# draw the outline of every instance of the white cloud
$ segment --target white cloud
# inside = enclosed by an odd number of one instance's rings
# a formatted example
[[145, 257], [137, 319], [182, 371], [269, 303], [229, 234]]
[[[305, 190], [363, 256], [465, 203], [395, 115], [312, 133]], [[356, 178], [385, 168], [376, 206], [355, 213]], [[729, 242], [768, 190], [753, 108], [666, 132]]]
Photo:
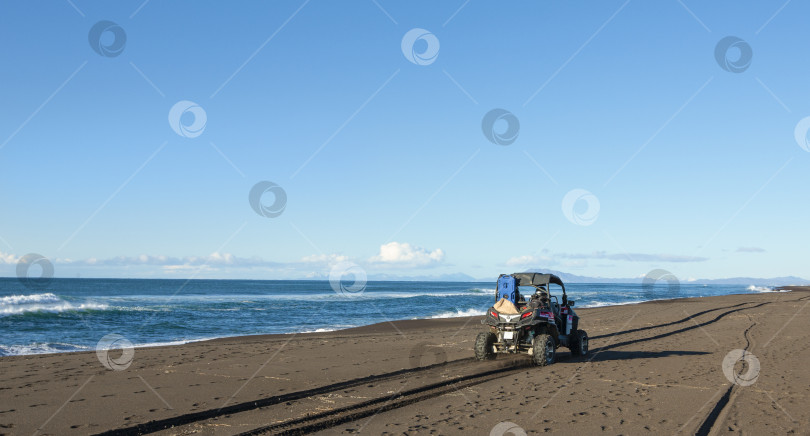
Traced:
[[12, 254], [8, 254], [1, 252], [0, 253], [0, 264], [13, 264], [17, 263], [19, 259], [15, 256]]
[[592, 259], [605, 260], [639, 262], [700, 262], [707, 261], [709, 258], [702, 257], [667, 254], [629, 253], [610, 253], [603, 251], [597, 251], [590, 253], [556, 253], [545, 255], [525, 255], [513, 257], [508, 259], [505, 264], [510, 267], [529, 269], [534, 268], [546, 268], [552, 266], [556, 266], [566, 268], [583, 268], [589, 266], [587, 261]]
[[[84, 275], [103, 275], [107, 274], [128, 276], [139, 275], [169, 274], [177, 276], [202, 273], [207, 274], [230, 274], [275, 277], [305, 277], [315, 279], [326, 279], [332, 267], [343, 262], [357, 262], [362, 264], [361, 268], [372, 270], [376, 267], [383, 268], [431, 268], [443, 264], [445, 253], [440, 248], [428, 250], [405, 243], [394, 242], [380, 246], [379, 254], [364, 262], [354, 259], [344, 254], [312, 254], [288, 261], [275, 261], [263, 259], [257, 256], [243, 257], [227, 252], [216, 252], [202, 256], [176, 256], [145, 254], [128, 256], [71, 258], [67, 257], [50, 259], [54, 265], [58, 276], [69, 276], [80, 273]], [[17, 255], [0, 252], [0, 264], [4, 269], [14, 265], [20, 260]]]
[[342, 262], [348, 261], [349, 260], [348, 256], [343, 255], [331, 254], [328, 255], [322, 254], [318, 255], [314, 255], [306, 256], [301, 259], [301, 262], [306, 263], [324, 263], [330, 265], [336, 264]]
[[743, 252], [756, 253], [765, 252], [766, 250], [762, 248], [758, 247], [738, 247], [735, 252]]
[[588, 266], [588, 262], [585, 260], [579, 259], [581, 260], [570, 260], [562, 262], [562, 266], [568, 268], [584, 268]]
[[208, 263], [225, 264], [229, 265], [234, 263], [235, 258], [232, 254], [228, 253], [221, 253], [215, 252], [209, 256], [207, 260]]
[[162, 255], [149, 255], [143, 254], [136, 256], [119, 256], [105, 259], [91, 258], [81, 260], [65, 259], [56, 259], [55, 263], [84, 266], [159, 266], [163, 267], [172, 266], [197, 266], [208, 265], [231, 266], [262, 266], [269, 263], [257, 258], [240, 258], [228, 253], [223, 253], [215, 252], [207, 256], [197, 256], [173, 257]]
[[422, 267], [433, 266], [444, 261], [444, 251], [438, 248], [432, 251], [406, 243], [391, 242], [380, 246], [380, 251], [378, 255], [369, 259], [370, 262], [405, 267]]
[[210, 268], [204, 265], [203, 266], [181, 265], [166, 265], [161, 267], [164, 272], [171, 273], [185, 273], [189, 272], [193, 270], [205, 270]]
[[506, 265], [512, 267], [542, 267], [555, 264], [556, 263], [550, 257], [544, 256], [526, 255], [521, 256], [513, 257], [506, 261]]
[[572, 259], [598, 259], [619, 260], [635, 262], [701, 262], [709, 260], [706, 257], [688, 256], [669, 254], [628, 253], [610, 253], [603, 251], [598, 251], [591, 253], [562, 253], [554, 255], [557, 257]]
[[[73, 258], [58, 258], [50, 259], [57, 269], [66, 268], [89, 268], [101, 270], [116, 270], [124, 268], [130, 271], [134, 268], [158, 270], [173, 273], [181, 273], [193, 270], [220, 271], [239, 269], [253, 269], [257, 271], [276, 271], [283, 272], [288, 275], [305, 275], [315, 277], [322, 277], [328, 274], [329, 269], [336, 264], [350, 260], [348, 256], [340, 254], [321, 254], [305, 256], [298, 260], [281, 262], [265, 260], [259, 257], [240, 257], [230, 253], [216, 252], [206, 256], [185, 256], [181, 257], [143, 254], [132, 256], [120, 256], [104, 258], [91, 257], [79, 259]], [[15, 265], [20, 259], [17, 255], [0, 252], [0, 265]]]
[[[324, 254], [304, 256], [299, 261], [285, 262], [268, 261], [258, 257], [239, 257], [229, 253], [215, 252], [207, 256], [195, 256], [175, 257], [158, 255], [119, 256], [105, 259], [91, 258], [76, 260], [67, 258], [63, 259], [56, 259], [54, 263], [65, 265], [82, 266], [107, 267], [156, 266], [168, 271], [177, 271], [200, 267], [211, 268], [221, 267], [240, 268], [270, 268], [295, 269], [299, 268], [308, 269], [328, 268], [337, 263], [349, 260], [348, 256], [335, 254]], [[0, 264], [7, 258], [0, 252]], [[16, 262], [16, 257], [9, 255], [8, 258]]]

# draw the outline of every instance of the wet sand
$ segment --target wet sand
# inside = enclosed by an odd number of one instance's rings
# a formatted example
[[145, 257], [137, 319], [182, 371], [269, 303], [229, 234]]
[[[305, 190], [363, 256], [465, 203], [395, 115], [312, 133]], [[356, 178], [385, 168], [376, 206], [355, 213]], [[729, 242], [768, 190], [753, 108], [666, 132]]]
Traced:
[[[269, 433], [306, 428], [307, 418], [321, 413], [332, 417], [306, 430], [329, 434], [488, 434], [512, 428], [514, 434], [558, 433], [563, 434], [709, 434], [735, 432], [754, 434], [810, 434], [810, 371], [809, 310], [810, 288], [792, 287], [793, 291], [687, 299], [577, 310], [591, 339], [589, 356], [575, 357], [560, 347], [555, 364], [544, 368], [529, 366], [527, 356], [501, 356], [494, 361], [479, 362], [472, 359], [472, 346], [482, 317], [401, 321], [326, 333], [237, 337], [165, 347], [135, 349], [129, 366], [122, 370], [107, 369], [93, 352], [0, 358], [0, 434], [80, 435], [108, 432], [112, 434], [235, 434], [274, 424]], [[113, 365], [121, 352], [111, 351]], [[734, 351], [747, 361], [736, 363]]]

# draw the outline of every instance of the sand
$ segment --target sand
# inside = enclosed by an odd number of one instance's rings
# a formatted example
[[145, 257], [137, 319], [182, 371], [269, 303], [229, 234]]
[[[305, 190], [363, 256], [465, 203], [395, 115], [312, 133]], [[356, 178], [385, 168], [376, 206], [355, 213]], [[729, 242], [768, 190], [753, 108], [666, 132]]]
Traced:
[[[93, 352], [11, 357], [0, 358], [0, 434], [28, 435], [133, 434], [235, 434], [269, 426], [268, 434], [300, 430], [331, 434], [523, 434], [553, 433], [564, 434], [714, 434], [733, 432], [752, 434], [810, 434], [810, 392], [809, 289], [796, 288], [791, 292], [686, 299], [577, 310], [591, 339], [589, 356], [575, 358], [564, 348], [558, 349], [557, 361], [549, 367], [533, 367], [526, 356], [501, 356], [493, 361], [479, 362], [472, 359], [472, 346], [482, 317], [403, 321], [326, 333], [240, 337], [155, 348], [137, 348], [128, 368], [118, 371], [105, 368]], [[735, 362], [734, 350], [744, 350], [748, 365], [722, 366], [726, 357]]]

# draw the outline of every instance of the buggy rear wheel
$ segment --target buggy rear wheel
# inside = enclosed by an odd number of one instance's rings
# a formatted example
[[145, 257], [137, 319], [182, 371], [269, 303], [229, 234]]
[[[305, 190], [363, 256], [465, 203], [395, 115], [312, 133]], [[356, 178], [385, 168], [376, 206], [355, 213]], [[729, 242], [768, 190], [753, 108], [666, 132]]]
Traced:
[[551, 364], [554, 360], [556, 352], [554, 339], [549, 335], [545, 334], [541, 334], [534, 337], [532, 348], [532, 357], [535, 364], [539, 366], [546, 366]]
[[490, 360], [495, 359], [496, 355], [493, 349], [494, 344], [498, 338], [494, 333], [488, 332], [480, 332], [476, 338], [474, 349], [476, 359], [481, 360]]
[[583, 330], [577, 330], [575, 333], [573, 342], [570, 348], [572, 355], [578, 356], [582, 356], [587, 355], [588, 351], [588, 338], [587, 333]]

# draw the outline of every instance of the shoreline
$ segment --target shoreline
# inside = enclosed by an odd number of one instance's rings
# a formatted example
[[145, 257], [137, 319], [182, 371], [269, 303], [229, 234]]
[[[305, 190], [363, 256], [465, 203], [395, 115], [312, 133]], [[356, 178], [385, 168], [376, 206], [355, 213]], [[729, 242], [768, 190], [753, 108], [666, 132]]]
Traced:
[[[350, 327], [330, 329], [326, 327], [312, 331], [277, 333], [260, 333], [244, 335], [231, 335], [185, 340], [171, 340], [164, 342], [155, 342], [133, 345], [133, 349], [147, 349], [179, 346], [194, 343], [231, 339], [284, 336], [289, 335], [296, 335], [319, 334], [337, 332], [374, 326], [378, 324], [387, 324], [389, 321], [382, 322]], [[677, 301], [700, 298], [709, 298], [736, 295], [753, 295], [789, 292], [795, 290], [799, 291], [810, 292], [810, 286], [780, 286], [778, 287], [771, 287], [769, 291], [753, 291], [748, 293], [728, 294], [716, 296], [667, 298], [615, 303], [611, 304], [581, 307], [575, 307], [575, 310], [630, 306], [647, 303]], [[80, 353], [96, 353], [96, 346], [89, 346], [85, 349], [23, 354], [12, 354], [0, 356], [0, 362], [6, 358], [25, 356], [35, 356], [58, 355]], [[482, 314], [456, 317], [436, 317], [403, 319], [390, 321], [394, 323], [405, 321], [418, 321], [436, 319], [465, 319], [484, 315], [487, 309], [481, 309]], [[75, 344], [59, 344], [77, 347]]]
[[[275, 422], [291, 422], [375, 399], [397, 406], [369, 419], [350, 419], [335, 427], [313, 428], [325, 434], [362, 432], [368, 434], [457, 433], [486, 434], [500, 422], [509, 421], [527, 430], [583, 433], [694, 433], [702, 426], [750, 430], [755, 433], [810, 433], [810, 412], [803, 404], [810, 391], [810, 372], [803, 363], [810, 357], [809, 317], [796, 315], [810, 302], [810, 288], [785, 292], [744, 294], [651, 301], [632, 305], [578, 309], [581, 325], [590, 335], [591, 354], [585, 358], [572, 356], [566, 348], [558, 348], [556, 362], [546, 368], [527, 366], [527, 356], [507, 355], [490, 362], [474, 361], [472, 350], [482, 317], [404, 320], [320, 333], [255, 335], [213, 339], [173, 346], [137, 348], [129, 358], [109, 352], [105, 366], [94, 351], [0, 357], [0, 434], [44, 434], [76, 435], [126, 429], [163, 435], [195, 433], [218, 435], [240, 433]], [[737, 348], [757, 357], [761, 368], [754, 386], [739, 386], [727, 374], [722, 362]], [[400, 391], [408, 401], [397, 402], [390, 395]], [[438, 389], [436, 394], [420, 397], [421, 389]], [[717, 402], [728, 392], [733, 393], [726, 405]]]

